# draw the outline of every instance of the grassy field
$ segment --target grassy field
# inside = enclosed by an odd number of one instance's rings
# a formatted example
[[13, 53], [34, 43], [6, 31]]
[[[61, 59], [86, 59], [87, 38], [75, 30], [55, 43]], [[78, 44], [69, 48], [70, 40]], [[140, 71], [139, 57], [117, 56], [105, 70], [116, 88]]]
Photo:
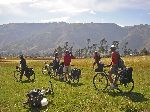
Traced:
[[[91, 66], [92, 66], [93, 59], [76, 59], [72, 60], [72, 64], [78, 67], [78, 68], [82, 68], [82, 74], [81, 79], [78, 85], [69, 84], [52, 79], [47, 75], [42, 75], [41, 69], [44, 64], [42, 60], [27, 60], [28, 67], [33, 67], [35, 71], [36, 75], [36, 81], [28, 83], [24, 82], [21, 83], [16, 81], [13, 76], [13, 72], [15, 68], [19, 61], [7, 60], [4, 62], [0, 62], [0, 112], [27, 112], [31, 110], [28, 108], [24, 108], [22, 103], [26, 100], [26, 95], [28, 91], [34, 88], [38, 88], [47, 87], [49, 83], [47, 82], [50, 80], [52, 81], [54, 89], [54, 97], [50, 96], [47, 97], [50, 102], [50, 104], [47, 109], [43, 109], [40, 111], [57, 112], [150, 112], [150, 57], [146, 56], [139, 57], [129, 57], [123, 58], [127, 66], [132, 66], [134, 70], [133, 73], [133, 78], [135, 82], [135, 87], [132, 93], [124, 95], [113, 91], [102, 93], [104, 92], [97, 92], [94, 88], [92, 81], [94, 75], [95, 75], [94, 71]], [[110, 60], [110, 59], [105, 58], [101, 60], [108, 65]]]

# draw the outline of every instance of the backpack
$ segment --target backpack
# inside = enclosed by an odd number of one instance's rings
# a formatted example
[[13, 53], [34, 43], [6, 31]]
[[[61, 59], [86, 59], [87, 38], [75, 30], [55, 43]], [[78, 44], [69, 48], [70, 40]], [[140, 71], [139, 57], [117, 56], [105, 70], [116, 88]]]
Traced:
[[123, 59], [122, 60], [119, 56], [118, 64], [118, 68], [122, 68], [121, 69], [125, 68], [125, 65]]
[[30, 107], [39, 108], [42, 106], [41, 103], [41, 102], [44, 97], [41, 93], [40, 95], [40, 90], [38, 89], [36, 90], [32, 90], [27, 94], [28, 98], [28, 102]]
[[58, 76], [59, 75], [63, 74], [63, 67], [65, 66], [60, 65], [56, 72], [57, 72]]
[[119, 57], [118, 62], [118, 68], [121, 68], [122, 70], [126, 67], [125, 66], [123, 59], [121, 58], [119, 52], [118, 54], [118, 59]]
[[59, 66], [59, 62], [56, 58], [54, 61], [53, 59], [53, 69], [57, 69]]
[[95, 72], [102, 72], [104, 67], [104, 64], [103, 63], [99, 63], [98, 66], [99, 67], [95, 69]]
[[123, 84], [130, 83], [132, 80], [132, 74], [133, 68], [131, 67], [127, 68], [126, 68], [120, 72], [120, 82]]
[[77, 68], [75, 68], [71, 70], [71, 75], [73, 79], [79, 79], [79, 78], [81, 74], [81, 70]]

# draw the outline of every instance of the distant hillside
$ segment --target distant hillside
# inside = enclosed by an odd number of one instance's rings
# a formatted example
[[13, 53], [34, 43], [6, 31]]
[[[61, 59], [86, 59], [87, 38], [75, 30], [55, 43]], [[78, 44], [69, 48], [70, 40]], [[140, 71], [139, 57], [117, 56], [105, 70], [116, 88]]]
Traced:
[[60, 23], [13, 23], [4, 25], [0, 25], [0, 51], [4, 53], [6, 52], [13, 53], [25, 52], [28, 53], [46, 53], [53, 52], [54, 49], [60, 45], [62, 45], [66, 42], [68, 42], [75, 47], [74, 48], [74, 49], [81, 48], [85, 47], [87, 43], [86, 41], [87, 39], [91, 39], [91, 43], [94, 43], [99, 44], [100, 40], [104, 38], [108, 41], [109, 45], [110, 44], [115, 40], [116, 41], [120, 41], [120, 47], [126, 41], [130, 42], [129, 43], [129, 47], [132, 49], [136, 49], [134, 48], [141, 49], [145, 47], [149, 48], [150, 50], [150, 26], [148, 25], [141, 25], [126, 27], [121, 27], [116, 24], [112, 23], [84, 23], [86, 24], [80, 23], [70, 23], [72, 24], [62, 22]]
[[128, 28], [128, 33], [124, 38], [121, 44], [124, 42], [128, 42], [128, 48], [134, 49], [138, 49], [140, 50], [144, 48], [144, 47], [148, 49], [149, 51], [150, 49], [150, 25], [137, 25], [135, 26], [134, 26], [130, 28]]

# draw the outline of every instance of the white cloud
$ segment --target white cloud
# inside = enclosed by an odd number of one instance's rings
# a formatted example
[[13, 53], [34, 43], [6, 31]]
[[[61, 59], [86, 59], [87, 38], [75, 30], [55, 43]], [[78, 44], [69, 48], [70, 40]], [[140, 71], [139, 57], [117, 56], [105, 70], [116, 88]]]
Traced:
[[[22, 20], [23, 19], [19, 17], [25, 17], [29, 20], [33, 21], [34, 18], [36, 21], [40, 19], [44, 16], [45, 20], [41, 20], [43, 21], [55, 21], [53, 20], [60, 21], [64, 20], [68, 21], [71, 18], [75, 17], [75, 18], [80, 20], [80, 19], [76, 17], [82, 14], [86, 15], [87, 14], [95, 14], [95, 16], [96, 16], [101, 13], [98, 12], [109, 12], [125, 10], [133, 9], [136, 10], [136, 9], [141, 10], [150, 11], [150, 0], [0, 0], [0, 15], [4, 17], [6, 22], [10, 16], [14, 18], [18, 18]], [[54, 18], [49, 20], [49, 16], [50, 17]], [[81, 19], [84, 20], [84, 19], [85, 18]], [[102, 21], [104, 20], [99, 20]], [[60, 18], [61, 16], [61, 20]]]
[[56, 11], [61, 12], [59, 11], [69, 12], [69, 14], [72, 10], [72, 13], [81, 12], [78, 10], [82, 10], [86, 9], [98, 11], [105, 12], [113, 11], [122, 9], [123, 8], [129, 8], [150, 9], [149, 4], [150, 6], [150, 1], [144, 0], [107, 0], [103, 1], [97, 0], [49, 0], [51, 1], [47, 0], [39, 0], [35, 2], [30, 5], [32, 7], [42, 9], [49, 10], [51, 12], [58, 12]]
[[42, 23], [55, 22], [63, 22], [61, 21], [65, 22], [69, 22], [67, 21], [71, 18], [69, 17], [60, 17], [58, 18], [54, 18], [47, 20], [49, 19], [45, 20], [41, 20], [41, 24]]
[[0, 5], [1, 8], [0, 9], [1, 14], [0, 12], [1, 16], [3, 14], [4, 15], [8, 15], [8, 17], [11, 16], [19, 16], [23, 17], [27, 16], [27, 12], [22, 9], [22, 8], [23, 7], [18, 4], [10, 5], [12, 4], [6, 4], [8, 5], [4, 4], [6, 5]]
[[71, 9], [63, 8], [62, 9], [50, 10], [47, 12], [54, 13], [66, 13], [70, 14], [79, 13], [89, 12], [91, 10], [89, 9], [75, 9], [71, 8], [73, 9], [69, 8]]
[[0, 4], [6, 4], [4, 5], [9, 4], [18, 4], [22, 3], [33, 2], [33, 0], [0, 0]]
[[90, 12], [92, 14], [96, 14], [96, 11], [95, 13], [92, 9]]

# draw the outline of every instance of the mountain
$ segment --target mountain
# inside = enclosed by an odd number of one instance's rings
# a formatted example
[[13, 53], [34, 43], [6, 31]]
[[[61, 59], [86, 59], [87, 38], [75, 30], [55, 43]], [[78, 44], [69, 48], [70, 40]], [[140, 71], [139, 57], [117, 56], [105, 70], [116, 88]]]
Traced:
[[146, 48], [149, 50], [150, 50], [150, 25], [144, 25], [140, 24], [142, 25], [136, 25], [132, 27], [128, 28], [128, 34], [123, 38], [125, 39], [123, 39], [121, 44], [125, 42], [128, 42], [128, 48], [137, 49], [141, 50], [142, 49], [145, 47]]
[[139, 50], [145, 47], [149, 49], [150, 49], [149, 44], [150, 46], [150, 25], [139, 25], [124, 27], [122, 27], [116, 24], [112, 23], [68, 23], [62, 22], [58, 23], [54, 22], [55, 23], [12, 23], [8, 24], [0, 25], [0, 51], [4, 53], [17, 53], [21, 52], [29, 54], [32, 53], [48, 53], [53, 52], [56, 47], [64, 45], [65, 42], [69, 42], [69, 44], [74, 46], [74, 49], [81, 48], [87, 46], [87, 39], [91, 39], [91, 43], [98, 44], [99, 44], [101, 39], [105, 38], [108, 42], [110, 45], [114, 41], [119, 41], [120, 43], [120, 47], [123, 46], [124, 42], [128, 41], [128, 46], [132, 49], [139, 49]]

